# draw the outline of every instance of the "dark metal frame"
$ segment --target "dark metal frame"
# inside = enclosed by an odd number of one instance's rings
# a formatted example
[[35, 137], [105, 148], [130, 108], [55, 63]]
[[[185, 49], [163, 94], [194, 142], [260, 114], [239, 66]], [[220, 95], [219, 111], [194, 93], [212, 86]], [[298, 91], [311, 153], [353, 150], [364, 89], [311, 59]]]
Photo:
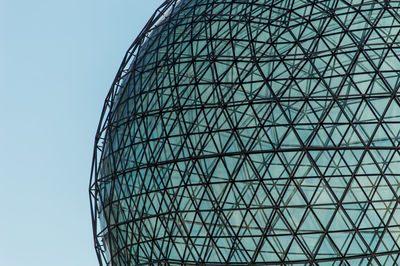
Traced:
[[[152, 31], [159, 26], [163, 19], [169, 11], [179, 1], [173, 0], [168, 0], [163, 3], [153, 15], [127, 52], [120, 68], [108, 95], [102, 112], [99, 126], [97, 130], [91, 175], [90, 188], [90, 198], [95, 244], [97, 255], [101, 265], [105, 262], [104, 247], [99, 238], [102, 234], [98, 229], [98, 205], [100, 201], [98, 196], [99, 190], [96, 182], [99, 177], [99, 163], [98, 159], [102, 151], [105, 134], [109, 126], [108, 123], [109, 115], [115, 103], [115, 98], [121, 88], [124, 78], [129, 72], [129, 66], [135, 60], [135, 56]], [[345, 188], [345, 194], [349, 191], [351, 182], [358, 182], [355, 176], [365, 156], [371, 156], [374, 164], [380, 172], [381, 176], [379, 183], [383, 180], [388, 184], [390, 191], [395, 192], [394, 184], [388, 182], [386, 170], [388, 166], [380, 166], [378, 162], [373, 158], [371, 151], [384, 149], [389, 150], [394, 150], [399, 154], [399, 146], [392, 140], [392, 146], [378, 147], [372, 146], [372, 138], [361, 142], [357, 147], [344, 147], [340, 146], [328, 147], [334, 154], [328, 164], [331, 165], [335, 156], [341, 157], [341, 160], [346, 160], [340, 151], [349, 150], [360, 150], [362, 153], [359, 163], [353, 173], [349, 183]], [[318, 169], [317, 161], [308, 153], [312, 151], [328, 150], [328, 148], [322, 147], [309, 147], [310, 143], [302, 143], [303, 147], [282, 149], [280, 147], [269, 150], [261, 150], [257, 152], [262, 153], [272, 153], [298, 151], [304, 150], [303, 158], [307, 157], [315, 169]], [[390, 101], [393, 101], [400, 105], [400, 100], [397, 94], [398, 87], [391, 95], [366, 95], [361, 93], [361, 89], [359, 95], [352, 95], [353, 99], [360, 99], [366, 102], [370, 106], [369, 100], [381, 97], [390, 97]], [[345, 115], [346, 113], [340, 101], [345, 100], [331, 91], [329, 92], [333, 99], [327, 99], [323, 98], [319, 99], [308, 96], [307, 101], [326, 100], [332, 100], [332, 104], [329, 108], [334, 104], [337, 104]], [[346, 256], [341, 253], [341, 257], [325, 259], [317, 259], [314, 254], [313, 260], [299, 261], [295, 263], [314, 263], [337, 260], [346, 263]], [[369, 122], [352, 121], [355, 119], [347, 116], [346, 120], [352, 124], [348, 130], [354, 130], [359, 138], [363, 139], [359, 131], [356, 127], [364, 124], [368, 124]], [[379, 265], [377, 250], [371, 250], [366, 242], [369, 251], [365, 254], [352, 257], [354, 258], [373, 257], [374, 261]], [[220, 154], [217, 156], [247, 156], [256, 152], [243, 150], [244, 151]], [[351, 220], [342, 205], [344, 198], [344, 194], [341, 198], [334, 198], [338, 203], [336, 211], [344, 212], [344, 215]], [[321, 177], [320, 182], [326, 183], [331, 194], [335, 196], [335, 193], [324, 176], [324, 172], [318, 172]], [[288, 102], [294, 99], [280, 98], [276, 95], [267, 101], [271, 102]], [[390, 106], [386, 106], [381, 117], [377, 117], [373, 123], [383, 124], [384, 116]], [[261, 59], [255, 56], [251, 59], [254, 63], [256, 69], [260, 70], [260, 64]], [[306, 59], [313, 57], [317, 58], [319, 54], [313, 54], [313, 51], [303, 51]], [[237, 105], [252, 105], [255, 101], [247, 99], [242, 102], [234, 103]], [[337, 10], [333, 8], [326, 10], [327, 15], [333, 17]], [[382, 8], [386, 10], [390, 7], [388, 1], [380, 3]], [[393, 201], [395, 204], [394, 209], [398, 208], [400, 198], [397, 196]], [[373, 70], [376, 72], [375, 77], [382, 77], [379, 67]], [[322, 72], [321, 74], [314, 65], [316, 73], [321, 77], [322, 83], [325, 83]], [[294, 174], [296, 169], [288, 171], [292, 175], [289, 183], [295, 179]], [[361, 43], [357, 56], [363, 55], [364, 51]], [[216, 60], [214, 54], [210, 53], [207, 60], [212, 61]], [[395, 250], [381, 255], [397, 254], [397, 260], [399, 251]], [[360, 13], [361, 6], [355, 6], [353, 12]], [[278, 216], [283, 215], [283, 211], [278, 209], [274, 214]], [[242, 19], [251, 21], [254, 18], [244, 15]], [[296, 83], [296, 77], [290, 77], [289, 83]], [[186, 158], [186, 160], [198, 160], [206, 157], [199, 158], [195, 157]], [[384, 228], [385, 232], [392, 226], [387, 222]], [[355, 64], [357, 64], [357, 60], [353, 60], [349, 69], [352, 69]], [[351, 79], [351, 73], [349, 72], [344, 74], [347, 78]], [[388, 45], [385, 49], [393, 51], [392, 45]], [[357, 225], [352, 222], [351, 227], [359, 230]], [[345, 25], [341, 25], [344, 32], [349, 30]], [[270, 77], [262, 76], [266, 84]], [[292, 122], [287, 125], [293, 129], [295, 124]], [[295, 132], [297, 140], [301, 141], [301, 137]], [[372, 206], [370, 200], [365, 202], [368, 206]], [[302, 18], [308, 23], [311, 18]], [[261, 121], [258, 121], [262, 127], [266, 124]], [[373, 137], [377, 132], [377, 127], [372, 134]], [[225, 108], [229, 107], [229, 103], [225, 103]], [[328, 84], [324, 84], [326, 88], [330, 88]], [[328, 227], [332, 224], [333, 218], [329, 223]], [[383, 234], [378, 241], [381, 243]], [[323, 126], [322, 123], [317, 126], [319, 128]], [[328, 229], [324, 232], [328, 236]], [[370, 24], [373, 29], [376, 25]], [[318, 249], [321, 248], [322, 243], [320, 243]], [[283, 111], [283, 106], [278, 105]], [[372, 226], [369, 230], [375, 230]], [[288, 248], [289, 249], [293, 242], [291, 242]], [[350, 169], [349, 164], [345, 166]], [[291, 120], [286, 116], [287, 121]], [[306, 218], [303, 215], [302, 221]], [[361, 108], [361, 103], [357, 111]], [[315, 137], [317, 130], [313, 134]], [[394, 212], [390, 216], [391, 220]], [[284, 259], [280, 263], [285, 263]], [[333, 57], [337, 58], [336, 53]], [[282, 57], [277, 60], [283, 60]], [[278, 202], [275, 207], [279, 206]], [[313, 215], [317, 216], [316, 212]], [[399, 18], [396, 19], [400, 22]]]
[[102, 232], [98, 232], [98, 210], [96, 205], [100, 202], [98, 195], [99, 191], [96, 182], [99, 177], [99, 163], [98, 159], [103, 147], [104, 136], [108, 128], [107, 121], [110, 111], [113, 107], [115, 97], [121, 87], [124, 78], [129, 71], [129, 67], [135, 59], [135, 56], [137, 52], [148, 37], [150, 32], [159, 26], [159, 22], [165, 18], [171, 8], [179, 2], [179, 0], [167, 0], [162, 4], [160, 5], [150, 18], [149, 20], [127, 51], [124, 57], [120, 67], [108, 93], [103, 107], [99, 124], [96, 132], [94, 149], [92, 162], [90, 182], [89, 190], [92, 221], [93, 233], [94, 241], [96, 252], [100, 265], [104, 265], [105, 261], [104, 246], [99, 238]]

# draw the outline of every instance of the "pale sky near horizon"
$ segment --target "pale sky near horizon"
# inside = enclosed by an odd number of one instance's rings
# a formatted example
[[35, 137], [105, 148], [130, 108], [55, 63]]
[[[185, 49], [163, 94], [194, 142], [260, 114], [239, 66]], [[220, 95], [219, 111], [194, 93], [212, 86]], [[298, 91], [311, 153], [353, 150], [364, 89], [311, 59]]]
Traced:
[[0, 0], [0, 195], [0, 266], [94, 266], [98, 264], [93, 246], [88, 189], [94, 137], [104, 100], [125, 52], [162, 0], [96, 0], [79, 1], [75, 0]]

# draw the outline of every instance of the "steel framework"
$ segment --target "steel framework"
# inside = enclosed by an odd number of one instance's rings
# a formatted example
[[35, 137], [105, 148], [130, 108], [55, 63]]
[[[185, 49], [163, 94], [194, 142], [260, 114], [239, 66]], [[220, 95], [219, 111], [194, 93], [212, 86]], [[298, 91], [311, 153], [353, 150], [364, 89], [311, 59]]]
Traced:
[[101, 265], [188, 265], [255, 264], [354, 265], [358, 264], [393, 265], [399, 263], [400, 245], [400, 147], [400, 1], [289, 0], [168, 0], [156, 11], [128, 51], [106, 99], [96, 137], [90, 185], [92, 217], [96, 250]]

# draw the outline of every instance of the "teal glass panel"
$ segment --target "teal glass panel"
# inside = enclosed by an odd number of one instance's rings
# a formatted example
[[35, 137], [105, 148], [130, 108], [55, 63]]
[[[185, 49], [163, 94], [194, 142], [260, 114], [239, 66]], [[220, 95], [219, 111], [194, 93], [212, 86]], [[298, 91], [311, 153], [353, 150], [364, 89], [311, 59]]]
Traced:
[[399, 96], [400, 58], [400, 1], [293, 1], [182, 0], [165, 2], [130, 49], [107, 99], [97, 137], [92, 186], [92, 206], [97, 248], [101, 262], [110, 265], [198, 265], [298, 264], [309, 265], [393, 265], [399, 263], [400, 235], [399, 191], [400, 187], [400, 100]]

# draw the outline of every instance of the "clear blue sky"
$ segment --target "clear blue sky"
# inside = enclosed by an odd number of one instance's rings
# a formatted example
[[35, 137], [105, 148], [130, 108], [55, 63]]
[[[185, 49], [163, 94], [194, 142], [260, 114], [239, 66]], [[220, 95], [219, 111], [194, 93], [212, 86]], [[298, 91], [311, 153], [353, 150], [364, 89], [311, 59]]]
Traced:
[[137, 0], [0, 0], [0, 189], [0, 266], [90, 266], [98, 265], [93, 246], [88, 190], [89, 179], [94, 137], [105, 96], [127, 49], [156, 8], [161, 4], [162, 0], [141, 1]]

